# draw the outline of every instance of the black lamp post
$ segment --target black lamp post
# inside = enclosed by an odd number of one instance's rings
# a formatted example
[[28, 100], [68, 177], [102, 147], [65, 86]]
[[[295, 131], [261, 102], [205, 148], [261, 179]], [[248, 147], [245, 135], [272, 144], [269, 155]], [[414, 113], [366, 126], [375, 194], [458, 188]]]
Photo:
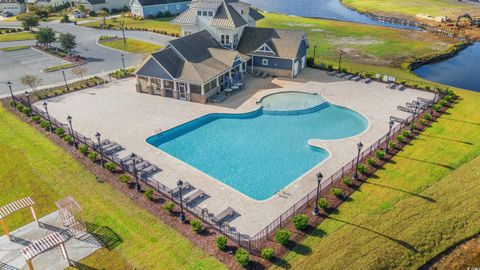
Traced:
[[125, 63], [124, 54], [121, 54], [122, 64], [123, 70], [127, 69], [125, 67]]
[[13, 94], [12, 87], [11, 85], [13, 84], [9, 81], [7, 81], [7, 84], [9, 88], [10, 92], [13, 102], [14, 106], [16, 107], [17, 105]]
[[72, 118], [69, 114], [67, 117], [67, 120], [69, 124], [70, 129], [70, 133], [73, 139], [73, 143], [74, 147], [78, 148], [77, 147], [77, 144], [76, 139], [73, 128], [72, 123]]
[[125, 22], [124, 21], [120, 21], [121, 28], [122, 30], [123, 40], [125, 45], [127, 44], [126, 41], [125, 33], [124, 24]]
[[339, 66], [338, 71], [341, 71], [341, 64], [342, 60], [343, 50], [340, 50], [339, 55]]
[[101, 135], [98, 131], [95, 135], [95, 136], [97, 139], [99, 150], [101, 156], [101, 160], [100, 162], [103, 166], [103, 150], [101, 144]]
[[317, 45], [314, 45], [313, 58], [312, 68], [313, 67], [315, 67], [315, 63], [316, 55]]
[[389, 130], [387, 138], [386, 145], [384, 152], [385, 154], [388, 153], [389, 144], [390, 140], [391, 133], [392, 127], [393, 129], [394, 122], [395, 121], [391, 120], [389, 122]]
[[50, 117], [48, 110], [48, 105], [46, 101], [44, 101], [43, 105], [45, 110], [47, 114], [47, 118], [49, 123], [49, 130], [52, 131], [52, 125]]
[[410, 128], [410, 132], [413, 132], [414, 127], [415, 119], [417, 112], [417, 104], [413, 104], [416, 105], [414, 109], [413, 107], [412, 115], [412, 119]]
[[29, 97], [29, 93], [26, 91], [25, 90], [25, 95], [27, 103], [29, 108], [31, 109], [31, 106]]
[[359, 175], [358, 177], [358, 167], [360, 155], [361, 150], [363, 147], [363, 145], [360, 141], [357, 145], [358, 152], [357, 157], [355, 168], [355, 172], [353, 178], [354, 180], [358, 179]]
[[315, 206], [313, 208], [312, 212], [314, 215], [318, 215], [319, 213], [318, 203], [319, 199], [319, 194], [321, 181], [323, 178], [323, 176], [321, 172], [317, 173], [317, 188], [316, 197]]
[[61, 69], [62, 72], [65, 86], [65, 89], [68, 93], [69, 89], [67, 82], [64, 68]]
[[181, 222], [184, 223], [186, 220], [183, 209], [183, 203], [182, 194], [183, 182], [182, 180], [178, 180], [177, 183], [177, 187], [179, 188], [180, 204], [181, 210], [180, 217], [179, 217]]
[[135, 183], [135, 188], [137, 192], [141, 192], [141, 187], [139, 182], [137, 169], [136, 166], [136, 159], [137, 155], [134, 153], [132, 153], [131, 156], [133, 163], [133, 172], [135, 177], [136, 185]]

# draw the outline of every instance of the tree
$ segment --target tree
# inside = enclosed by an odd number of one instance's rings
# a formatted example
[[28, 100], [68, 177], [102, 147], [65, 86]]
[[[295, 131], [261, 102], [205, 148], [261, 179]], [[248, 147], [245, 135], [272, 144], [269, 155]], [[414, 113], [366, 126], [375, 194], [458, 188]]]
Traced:
[[100, 10], [96, 12], [97, 16], [99, 16], [103, 17], [103, 27], [106, 27], [106, 17], [108, 14], [108, 12], [104, 10]]
[[38, 87], [43, 80], [34, 75], [26, 74], [25, 75], [21, 77], [20, 81], [22, 85], [28, 86], [35, 92], [37, 87]]
[[72, 69], [72, 73], [77, 76], [79, 76], [83, 81], [83, 75], [87, 72], [87, 68], [79, 66], [80, 67], [76, 67]]
[[25, 13], [27, 14], [23, 14], [17, 17], [17, 20], [21, 21], [24, 28], [24, 29], [32, 31], [33, 27], [35, 27], [39, 25], [39, 17], [35, 15], [30, 13]]
[[76, 47], [75, 35], [74, 35], [70, 33], [63, 33], [59, 35], [59, 40], [61, 48], [68, 52], [70, 55], [72, 50]]
[[51, 28], [45, 27], [47, 28], [40, 28], [39, 30], [36, 34], [36, 38], [39, 44], [46, 46], [50, 46], [50, 44], [56, 41], [55, 33], [54, 32], [52, 28]]

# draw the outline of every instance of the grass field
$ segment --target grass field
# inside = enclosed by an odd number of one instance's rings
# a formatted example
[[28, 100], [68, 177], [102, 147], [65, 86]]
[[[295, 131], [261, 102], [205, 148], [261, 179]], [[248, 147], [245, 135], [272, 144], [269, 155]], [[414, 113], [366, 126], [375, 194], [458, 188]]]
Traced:
[[[107, 19], [107, 24], [111, 24], [114, 29], [120, 29], [119, 21], [124, 21], [125, 23], [124, 27], [128, 30], [143, 29], [150, 31], [164, 31], [170, 34], [180, 34], [180, 26], [169, 23], [174, 17], [167, 17], [165, 18], [149, 19], [139, 20], [135, 20], [131, 18], [119, 18], [116, 22], [111, 20], [112, 19]], [[82, 26], [91, 27], [98, 27], [104, 20], [97, 20], [99, 21], [82, 24]]]
[[[37, 215], [41, 217], [55, 210], [54, 202], [64, 196], [71, 195], [83, 206], [85, 221], [101, 226], [107, 227], [117, 234], [121, 240], [118, 246], [110, 251], [103, 249], [82, 261], [85, 265], [99, 269], [226, 269], [223, 265], [194, 246], [191, 242], [176, 231], [163, 223], [107, 184], [97, 183], [94, 176], [60, 148], [29, 126], [8, 113], [0, 105], [0, 188], [1, 192], [0, 205], [25, 196], [32, 196], [37, 203]], [[8, 218], [9, 228], [13, 229], [32, 221], [29, 211], [24, 211]]]
[[363, 12], [369, 12], [383, 14], [405, 15], [411, 17], [419, 13], [426, 14], [433, 16], [450, 16], [452, 18], [465, 13], [470, 13], [474, 15], [480, 16], [480, 6], [472, 4], [467, 1], [463, 2], [456, 0], [405, 0], [401, 1], [395, 0], [340, 0], [343, 4]]
[[18, 33], [1, 34], [0, 37], [0, 42], [18, 41], [23, 40], [34, 40], [35, 38], [35, 34], [31, 32], [16, 32]]
[[285, 264], [295, 269], [416, 269], [445, 249], [459, 241], [480, 232], [480, 213], [477, 208], [480, 203], [480, 184], [480, 115], [477, 110], [480, 99], [480, 95], [474, 92], [458, 91], [463, 99], [451, 109], [414, 141], [403, 149], [391, 162], [381, 169], [351, 196], [352, 200], [344, 204], [324, 222], [318, 227], [316, 233], [306, 238], [296, 250], [285, 257]]
[[128, 38], [126, 38], [126, 44], [125, 44], [123, 39], [106, 40], [98, 42], [102, 45], [111, 48], [127, 52], [136, 53], [142, 53], [146, 54], [151, 53], [158, 50], [162, 48], [160, 45], [146, 42], [139, 40]]
[[19, 50], [26, 49], [30, 48], [30, 46], [12, 46], [10, 47], [0, 48], [0, 51], [7, 52], [15, 51]]

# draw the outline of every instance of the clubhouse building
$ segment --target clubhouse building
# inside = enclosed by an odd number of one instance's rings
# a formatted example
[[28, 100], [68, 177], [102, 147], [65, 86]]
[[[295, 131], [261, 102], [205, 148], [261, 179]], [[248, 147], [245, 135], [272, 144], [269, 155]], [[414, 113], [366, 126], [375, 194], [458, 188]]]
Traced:
[[263, 28], [256, 28], [256, 22], [264, 17], [248, 4], [237, 0], [199, 0], [192, 3], [188, 9], [173, 20], [172, 23], [181, 25], [182, 37], [169, 42], [163, 50], [153, 53], [145, 61], [136, 71], [137, 87], [138, 92], [164, 96], [195, 102], [206, 103], [212, 96], [222, 94], [243, 83], [247, 72], [264, 77], [270, 76], [295, 77], [306, 65], [306, 55], [309, 44], [304, 31]]

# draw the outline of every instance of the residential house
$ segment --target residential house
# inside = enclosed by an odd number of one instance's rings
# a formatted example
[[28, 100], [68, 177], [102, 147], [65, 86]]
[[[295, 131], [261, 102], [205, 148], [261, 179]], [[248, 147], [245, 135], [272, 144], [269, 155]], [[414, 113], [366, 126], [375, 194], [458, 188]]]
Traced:
[[26, 5], [24, 0], [0, 0], [0, 11], [3, 12], [9, 12], [14, 15], [25, 12], [26, 10]]
[[130, 0], [74, 0], [76, 5], [82, 5], [84, 6], [86, 10], [92, 10], [96, 12], [103, 9], [107, 9], [110, 11], [115, 9], [119, 10], [129, 6]]
[[256, 22], [264, 17], [248, 4], [237, 0], [200, 0], [190, 5], [188, 9], [171, 22], [181, 25], [183, 37], [168, 43], [164, 50], [152, 54], [136, 72], [138, 92], [153, 94], [197, 102], [206, 103], [210, 96], [221, 93], [245, 78], [246, 72], [255, 73], [262, 72], [266, 74], [279, 76], [294, 77], [305, 68], [308, 45], [306, 34], [302, 31], [265, 28], [256, 28]]
[[177, 15], [183, 12], [188, 9], [188, 5], [192, 2], [191, 1], [181, 0], [132, 0], [130, 3], [130, 7], [131, 13], [135, 16], [146, 18], [150, 17], [154, 17], [170, 15]]

